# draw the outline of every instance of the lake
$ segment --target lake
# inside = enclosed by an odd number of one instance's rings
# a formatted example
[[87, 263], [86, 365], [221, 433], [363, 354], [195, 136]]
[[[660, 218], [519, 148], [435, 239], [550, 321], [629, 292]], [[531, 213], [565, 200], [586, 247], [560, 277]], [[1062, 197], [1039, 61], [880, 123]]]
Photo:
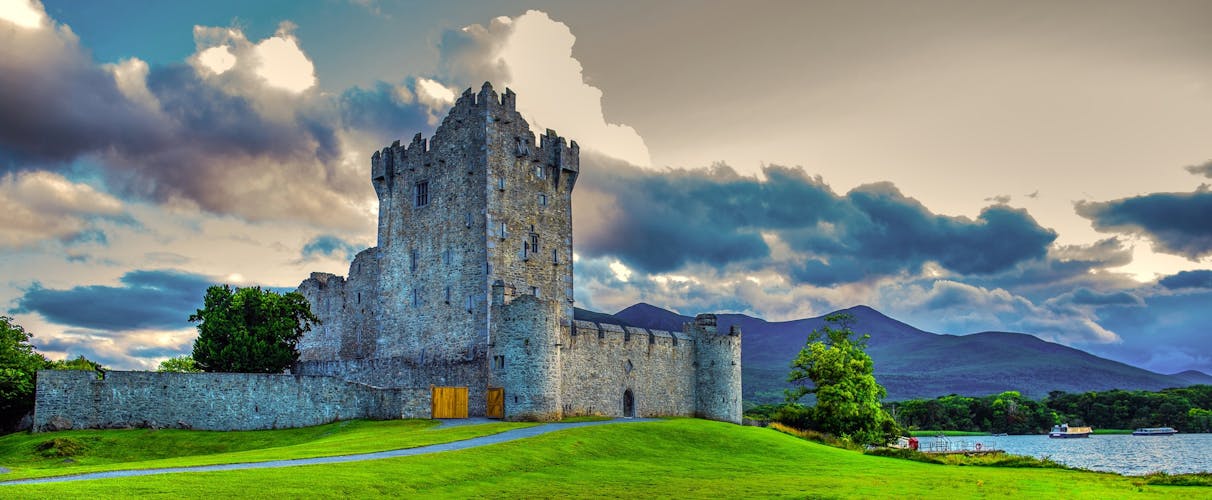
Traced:
[[[1178, 434], [1169, 436], [1093, 435], [1088, 438], [1052, 439], [1044, 435], [1007, 436], [1000, 437], [982, 436], [946, 438], [954, 447], [958, 445], [971, 450], [978, 442], [986, 449], [1002, 449], [1011, 454], [1050, 459], [1071, 466], [1091, 470], [1113, 472], [1126, 475], [1140, 475], [1159, 471], [1173, 474], [1203, 472], [1212, 472], [1212, 434]], [[937, 438], [919, 438], [923, 451]]]

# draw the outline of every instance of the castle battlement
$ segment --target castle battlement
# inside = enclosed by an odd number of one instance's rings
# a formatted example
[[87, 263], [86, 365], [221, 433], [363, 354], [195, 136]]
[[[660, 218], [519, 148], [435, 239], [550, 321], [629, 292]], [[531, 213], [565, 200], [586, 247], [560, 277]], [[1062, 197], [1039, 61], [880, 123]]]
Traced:
[[[498, 94], [487, 82], [477, 92], [467, 87], [429, 138], [418, 132], [408, 143], [398, 140], [370, 155], [371, 180], [379, 200], [378, 245], [356, 256], [347, 279], [316, 275], [299, 286], [324, 322], [301, 341], [303, 369], [331, 375], [346, 369], [354, 379], [382, 381], [371, 366], [401, 366], [397, 379], [406, 384], [438, 373], [436, 385], [468, 386], [471, 415], [488, 412], [483, 399], [490, 387], [504, 390], [506, 417], [545, 420], [574, 414], [700, 415], [739, 422], [739, 358], [739, 336], [716, 335], [714, 317], [699, 317], [683, 333], [573, 321], [572, 194], [580, 169], [580, 145], [548, 128], [538, 137], [517, 108], [517, 96], [509, 88]], [[720, 377], [701, 375], [699, 366], [728, 367]], [[375, 359], [410, 360], [383, 364]]]

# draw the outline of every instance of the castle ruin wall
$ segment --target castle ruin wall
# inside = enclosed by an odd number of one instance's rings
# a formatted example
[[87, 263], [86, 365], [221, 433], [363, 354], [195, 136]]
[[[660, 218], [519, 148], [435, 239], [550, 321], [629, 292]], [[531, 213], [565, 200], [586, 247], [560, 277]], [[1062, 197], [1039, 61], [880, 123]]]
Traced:
[[340, 420], [367, 419], [427, 418], [430, 410], [429, 390], [385, 389], [343, 381], [335, 378], [271, 374], [223, 373], [174, 373], [123, 371], [107, 371], [102, 380], [92, 371], [43, 370], [38, 373], [33, 427], [35, 431], [99, 428], [178, 428], [204, 430], [258, 430], [313, 426]]

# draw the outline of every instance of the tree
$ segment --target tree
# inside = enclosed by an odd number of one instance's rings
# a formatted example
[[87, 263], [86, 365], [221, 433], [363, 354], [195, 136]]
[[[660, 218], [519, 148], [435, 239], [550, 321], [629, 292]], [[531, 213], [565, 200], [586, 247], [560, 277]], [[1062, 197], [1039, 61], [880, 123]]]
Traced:
[[87, 359], [84, 355], [80, 355], [73, 359], [66, 359], [51, 362], [46, 368], [53, 370], [66, 370], [89, 371], [93, 371], [98, 378], [102, 378], [106, 370], [100, 363]]
[[198, 322], [199, 335], [194, 344], [192, 356], [198, 368], [210, 372], [280, 373], [298, 360], [297, 343], [302, 334], [310, 330], [312, 324], [318, 324], [319, 320], [310, 310], [309, 302], [300, 294], [293, 292], [280, 295], [257, 287], [238, 288], [234, 290], [226, 284], [209, 287], [204, 298], [204, 307], [189, 317], [189, 322]]
[[[810, 334], [804, 347], [793, 361], [788, 381], [801, 384], [787, 393], [788, 402], [795, 403], [808, 394], [815, 395], [816, 403], [807, 413], [816, 430], [833, 434], [861, 444], [878, 444], [888, 442], [901, 432], [892, 418], [882, 407], [879, 401], [886, 396], [886, 390], [876, 382], [873, 373], [873, 361], [865, 351], [868, 335], [859, 336], [849, 327], [855, 317], [847, 312], [826, 316], [826, 325]], [[811, 382], [811, 388], [804, 382]]]
[[191, 355], [182, 355], [170, 358], [161, 361], [156, 370], [158, 372], [185, 373], [194, 373], [203, 371], [196, 366], [196, 363]]
[[6, 316], [0, 316], [0, 427], [7, 429], [15, 428], [18, 421], [33, 409], [36, 374], [38, 370], [46, 368], [50, 363], [42, 354], [36, 352], [30, 342], [31, 335], [20, 325], [13, 323], [13, 318]]

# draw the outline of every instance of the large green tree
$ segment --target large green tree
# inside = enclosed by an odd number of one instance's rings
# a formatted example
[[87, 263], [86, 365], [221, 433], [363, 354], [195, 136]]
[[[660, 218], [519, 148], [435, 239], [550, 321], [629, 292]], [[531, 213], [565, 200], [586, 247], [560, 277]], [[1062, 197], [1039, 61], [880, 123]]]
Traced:
[[855, 316], [847, 313], [838, 313], [826, 316], [826, 325], [810, 334], [804, 347], [793, 361], [788, 380], [799, 385], [787, 394], [788, 402], [795, 403], [808, 394], [815, 395], [815, 406], [807, 408], [806, 419], [816, 430], [833, 434], [861, 444], [883, 444], [899, 434], [899, 429], [892, 417], [883, 409], [880, 402], [886, 395], [886, 390], [876, 382], [873, 373], [873, 361], [865, 351], [868, 335], [859, 335], [850, 328]]
[[204, 307], [189, 317], [189, 321], [198, 323], [199, 335], [195, 341], [192, 355], [197, 367], [205, 371], [214, 372], [281, 373], [298, 359], [297, 343], [301, 336], [320, 320], [310, 311], [309, 303], [302, 295], [294, 292], [281, 294], [255, 287], [233, 289], [227, 285], [215, 285], [207, 290], [204, 300]]
[[12, 317], [0, 316], [0, 426], [6, 429], [11, 428], [26, 414], [33, 409], [35, 386], [36, 371], [49, 367], [50, 363], [42, 354], [36, 352], [30, 342], [31, 335], [21, 326], [13, 322]]

